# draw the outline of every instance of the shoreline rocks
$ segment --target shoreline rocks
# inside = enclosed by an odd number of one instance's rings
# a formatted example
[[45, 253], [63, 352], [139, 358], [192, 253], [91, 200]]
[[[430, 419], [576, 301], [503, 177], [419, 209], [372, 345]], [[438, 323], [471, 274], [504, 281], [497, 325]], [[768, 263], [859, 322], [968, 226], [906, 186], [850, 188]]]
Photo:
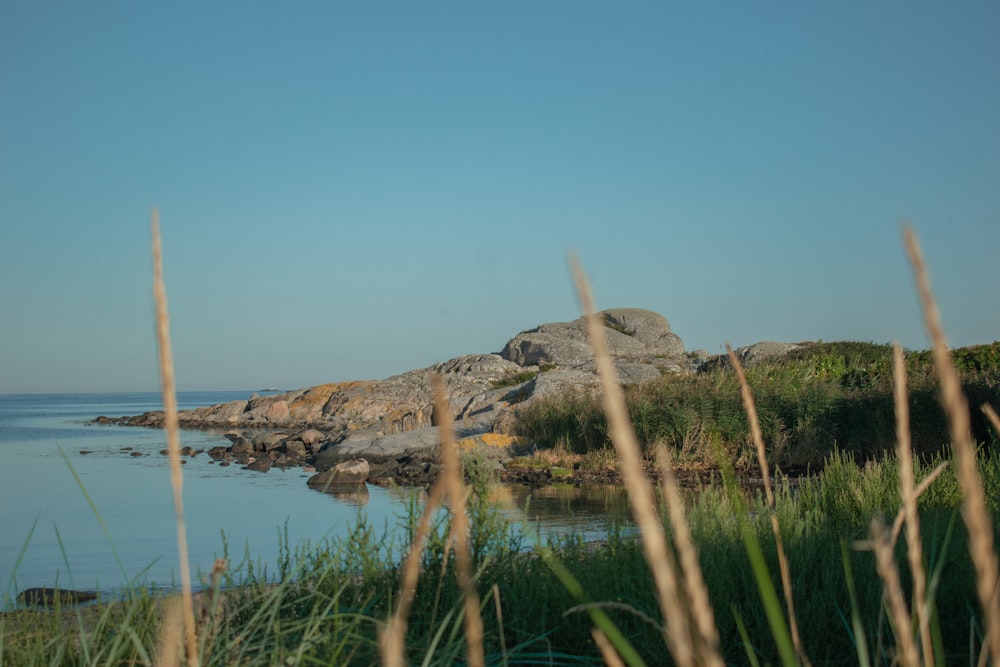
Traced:
[[[440, 436], [434, 420], [430, 377], [436, 374], [444, 379], [459, 445], [501, 463], [520, 450], [532, 447], [510, 432], [515, 411], [534, 400], [573, 391], [595, 391], [599, 384], [584, 318], [568, 322], [543, 324], [511, 337], [500, 353], [466, 355], [381, 380], [337, 382], [270, 395], [251, 394], [250, 398], [181, 411], [178, 416], [181, 427], [220, 432], [232, 443], [210, 449], [206, 454], [222, 464], [238, 463], [252, 470], [265, 471], [271, 467], [313, 466], [328, 481], [339, 466], [364, 458], [369, 479], [402, 484], [425, 483], [436, 476]], [[623, 384], [651, 381], [666, 373], [691, 374], [719, 361], [703, 351], [688, 354], [664, 316], [644, 309], [616, 308], [597, 313], [604, 323], [606, 340]], [[94, 423], [163, 428], [164, 414], [158, 411], [123, 417], [97, 416]], [[761, 344], [745, 353], [744, 360], [782, 353], [784, 344]]]

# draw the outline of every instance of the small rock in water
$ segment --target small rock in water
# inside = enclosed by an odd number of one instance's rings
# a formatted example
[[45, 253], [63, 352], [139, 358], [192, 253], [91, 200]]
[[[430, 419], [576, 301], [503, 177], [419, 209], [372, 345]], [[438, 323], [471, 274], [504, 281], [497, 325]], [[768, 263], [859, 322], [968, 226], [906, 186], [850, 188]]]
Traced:
[[95, 592], [56, 588], [28, 588], [18, 594], [17, 600], [24, 604], [37, 607], [49, 608], [59, 605], [75, 605], [95, 600], [99, 597]]
[[253, 460], [243, 469], [247, 470], [251, 470], [261, 472], [267, 472], [270, 470], [271, 464], [270, 460], [266, 459], [260, 460]]
[[228, 461], [220, 461], [219, 463], [220, 467], [224, 467], [229, 466], [232, 464]]
[[90, 450], [81, 450], [80, 449], [79, 454], [84, 455], [90, 454], [93, 452]]
[[124, 447], [120, 448], [120, 451], [124, 452], [133, 450], [133, 447]]
[[135, 457], [140, 457], [144, 455], [140, 452], [136, 451], [132, 451], [130, 454], [130, 456]]

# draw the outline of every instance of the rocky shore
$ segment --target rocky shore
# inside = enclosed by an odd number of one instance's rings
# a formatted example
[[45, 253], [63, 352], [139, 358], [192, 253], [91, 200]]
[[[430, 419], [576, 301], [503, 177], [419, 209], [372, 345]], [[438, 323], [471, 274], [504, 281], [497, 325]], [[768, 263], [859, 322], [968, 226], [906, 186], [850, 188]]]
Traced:
[[[468, 355], [381, 380], [332, 383], [271, 395], [252, 394], [250, 398], [179, 412], [181, 427], [222, 432], [232, 444], [209, 449], [207, 454], [222, 465], [238, 464], [264, 473], [272, 466], [313, 468], [335, 484], [365, 481], [382, 484], [418, 485], [430, 482], [439, 472], [440, 433], [434, 421], [430, 379], [435, 373], [444, 379], [457, 440], [463, 451], [475, 452], [503, 468], [503, 461], [534, 450], [534, 444], [514, 433], [515, 412], [538, 398], [574, 391], [597, 389], [599, 382], [582, 317], [571, 322], [544, 324], [511, 337], [500, 353]], [[616, 307], [599, 313], [620, 380], [626, 384], [656, 379], [667, 373], [686, 374], [698, 372], [718, 359], [703, 351], [688, 353], [664, 316], [648, 310]], [[162, 428], [165, 416], [159, 411], [124, 417], [98, 416], [95, 423]], [[780, 343], [760, 343], [738, 351], [745, 359], [782, 354], [797, 346]], [[537, 471], [525, 471], [519, 476], [512, 470], [505, 476], [512, 481], [543, 483]], [[363, 460], [367, 466], [366, 476], [358, 481], [357, 462]], [[354, 472], [348, 476], [334, 474], [353, 465]]]

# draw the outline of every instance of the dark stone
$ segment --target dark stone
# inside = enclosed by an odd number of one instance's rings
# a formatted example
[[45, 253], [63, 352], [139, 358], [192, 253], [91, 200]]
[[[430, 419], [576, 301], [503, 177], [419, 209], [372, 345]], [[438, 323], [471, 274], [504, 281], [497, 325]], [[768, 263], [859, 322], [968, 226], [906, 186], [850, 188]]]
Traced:
[[249, 454], [254, 452], [255, 448], [252, 442], [241, 436], [235, 440], [233, 444], [229, 449], [233, 454]]
[[267, 432], [259, 435], [253, 439], [254, 449], [259, 452], [269, 452], [281, 447], [287, 436], [274, 433]]
[[208, 454], [212, 459], [217, 460], [224, 460], [229, 458], [230, 452], [228, 448], [221, 446], [217, 446], [208, 450]]
[[290, 457], [302, 459], [306, 457], [307, 453], [307, 446], [300, 441], [296, 440], [294, 441], [287, 441], [285, 444], [285, 451]]
[[98, 596], [95, 592], [55, 588], [47, 588], [43, 587], [25, 589], [18, 594], [17, 599], [20, 603], [31, 606], [49, 608], [61, 605], [76, 605], [96, 600]]

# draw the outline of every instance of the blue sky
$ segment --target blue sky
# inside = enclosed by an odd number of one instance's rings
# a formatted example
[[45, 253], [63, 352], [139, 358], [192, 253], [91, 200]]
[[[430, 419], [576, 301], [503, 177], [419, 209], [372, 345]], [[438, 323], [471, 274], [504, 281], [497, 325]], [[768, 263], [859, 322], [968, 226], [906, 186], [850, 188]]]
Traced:
[[497, 351], [519, 330], [580, 315], [565, 263], [568, 251], [580, 254], [600, 307], [645, 307], [665, 314], [688, 348], [721, 352], [725, 343], [851, 339], [927, 346], [899, 230], [909, 219], [923, 244], [951, 344], [967, 345], [1000, 339], [1000, 7], [995, 3], [850, 3], [366, 2], [57, 3], [10, 0], [0, 10], [0, 392], [120, 391], [157, 389], [149, 249], [150, 208], [160, 209], [178, 386], [182, 389], [293, 388], [340, 380], [383, 377], [468, 353]]

